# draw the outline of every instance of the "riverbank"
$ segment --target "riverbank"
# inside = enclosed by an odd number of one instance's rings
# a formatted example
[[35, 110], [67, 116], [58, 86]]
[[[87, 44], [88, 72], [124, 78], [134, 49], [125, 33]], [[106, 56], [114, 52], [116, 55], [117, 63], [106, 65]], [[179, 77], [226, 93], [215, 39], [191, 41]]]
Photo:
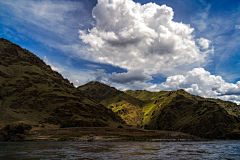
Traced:
[[44, 126], [34, 127], [29, 130], [24, 131], [24, 133], [20, 134], [12, 134], [5, 130], [0, 132], [0, 140], [3, 141], [89, 141], [87, 142], [96, 141], [115, 141], [113, 142], [122, 141], [145, 141], [154, 142], [189, 141], [203, 141], [207, 139], [205, 139], [187, 134], [179, 132], [172, 131], [158, 130], [146, 130], [133, 127], [124, 126], [124, 128], [102, 127], [80, 127], [60, 128], [56, 127], [58, 126], [53, 126], [47, 125], [46, 127]]

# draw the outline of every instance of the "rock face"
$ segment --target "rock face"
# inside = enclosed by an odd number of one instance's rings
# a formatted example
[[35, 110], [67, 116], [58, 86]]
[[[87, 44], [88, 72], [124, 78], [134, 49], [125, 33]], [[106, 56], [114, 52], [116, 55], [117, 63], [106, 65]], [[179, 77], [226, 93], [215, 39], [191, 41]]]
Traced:
[[[231, 109], [232, 102], [225, 102], [220, 100], [210, 99], [205, 99], [205, 98], [189, 94], [183, 90], [173, 91], [162, 91], [158, 92], [140, 91], [133, 91], [129, 90], [124, 92], [116, 90], [116, 89], [98, 82], [90, 82], [77, 88], [90, 96], [91, 96], [104, 105], [112, 110], [125, 120], [127, 124], [134, 125], [152, 130], [168, 130], [179, 131], [206, 138], [216, 138], [221, 139], [232, 138], [236, 139], [240, 138], [239, 124], [240, 120], [237, 116], [230, 115], [224, 107], [224, 106], [228, 106], [230, 111]], [[233, 107], [237, 108], [238, 106], [234, 105]]]
[[108, 109], [94, 100], [89, 98], [83, 93], [75, 88], [68, 80], [63, 78], [59, 73], [54, 71], [39, 58], [25, 49], [23, 49], [19, 46], [5, 39], [1, 38], [0, 41], [0, 115], [2, 127], [4, 124], [13, 123], [24, 122], [24, 124], [35, 123], [41, 122], [42, 123], [46, 123], [59, 124], [71, 122], [77, 126], [106, 126], [110, 123], [125, 123], [121, 118], [113, 113], [112, 110]]

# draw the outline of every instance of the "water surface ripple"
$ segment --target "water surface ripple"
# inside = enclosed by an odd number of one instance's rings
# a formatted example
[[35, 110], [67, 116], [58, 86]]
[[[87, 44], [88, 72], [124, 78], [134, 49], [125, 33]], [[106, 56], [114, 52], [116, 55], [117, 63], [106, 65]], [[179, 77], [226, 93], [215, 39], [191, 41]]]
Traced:
[[113, 159], [138, 159], [136, 160], [145, 159], [174, 159], [172, 160], [181, 159], [240, 159], [240, 141], [228, 140], [230, 141], [217, 141], [195, 142], [0, 142], [0, 159], [21, 159], [25, 160], [52, 159], [102, 159], [104, 160]]

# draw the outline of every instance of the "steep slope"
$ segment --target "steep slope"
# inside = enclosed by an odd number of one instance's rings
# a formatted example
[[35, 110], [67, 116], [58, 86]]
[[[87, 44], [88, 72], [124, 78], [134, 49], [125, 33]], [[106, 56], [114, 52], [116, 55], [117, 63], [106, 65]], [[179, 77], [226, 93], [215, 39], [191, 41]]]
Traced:
[[153, 92], [145, 91], [133, 91], [129, 90], [124, 92], [139, 99], [145, 102], [142, 108], [143, 114], [143, 120], [142, 125], [147, 129], [160, 129], [180, 131], [207, 138], [223, 138], [240, 137], [239, 130], [239, 119], [235, 116], [229, 115], [225, 109], [217, 103], [212, 100], [211, 101], [202, 97], [191, 95], [183, 90], [173, 91], [166, 92], [168, 91]]
[[240, 105], [238, 105], [235, 103], [229, 101], [225, 101], [218, 99], [216, 99], [208, 98], [209, 101], [211, 101], [215, 102], [224, 108], [229, 114], [237, 117], [240, 118]]
[[96, 99], [96, 101], [102, 104], [106, 107], [110, 109], [114, 112], [118, 114], [128, 125], [141, 125], [142, 117], [142, 113], [141, 109], [142, 105], [142, 101], [138, 99], [128, 95], [123, 92], [116, 89], [105, 84], [100, 83], [96, 81], [94, 82], [90, 82], [82, 86], [79, 86], [78, 89], [95, 99]]
[[43, 123], [45, 122], [55, 124], [61, 124], [68, 123], [72, 126], [106, 126], [110, 123], [125, 123], [120, 117], [116, 115], [109, 109], [89, 98], [83, 93], [70, 84], [68, 80], [63, 78], [60, 74], [54, 71], [39, 58], [25, 49], [23, 49], [19, 46], [5, 39], [1, 38], [0, 41], [0, 112], [1, 124], [25, 122], [23, 123]]

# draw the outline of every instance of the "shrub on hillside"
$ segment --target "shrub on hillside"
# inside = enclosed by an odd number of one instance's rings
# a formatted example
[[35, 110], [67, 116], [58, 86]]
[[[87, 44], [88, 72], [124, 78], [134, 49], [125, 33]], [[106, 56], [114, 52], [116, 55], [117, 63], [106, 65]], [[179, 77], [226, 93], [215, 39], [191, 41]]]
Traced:
[[24, 125], [23, 124], [23, 123], [20, 124], [14, 127], [14, 132], [16, 133], [23, 134], [25, 129]]
[[122, 128], [124, 127], [120, 125], [116, 128]]
[[63, 128], [74, 127], [72, 124], [68, 123], [64, 123], [62, 124], [61, 124], [60, 128]]

